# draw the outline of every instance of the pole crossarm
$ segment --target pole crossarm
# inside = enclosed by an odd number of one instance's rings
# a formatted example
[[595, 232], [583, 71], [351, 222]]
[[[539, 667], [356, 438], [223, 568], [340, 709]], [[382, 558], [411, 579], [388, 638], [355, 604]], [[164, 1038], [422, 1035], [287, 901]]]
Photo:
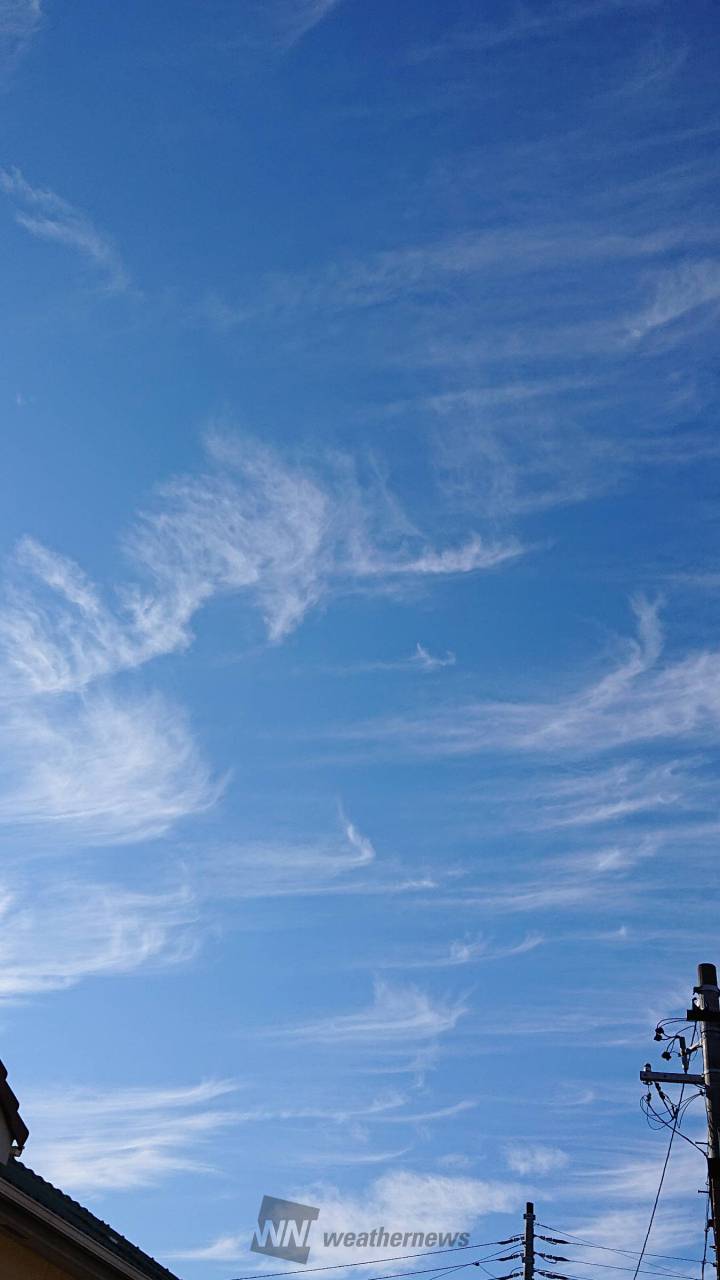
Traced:
[[644, 1083], [655, 1083], [653, 1082], [680, 1084], [689, 1084], [701, 1087], [705, 1086], [705, 1077], [701, 1074], [668, 1072], [664, 1071], [653, 1071], [648, 1063], [640, 1073], [640, 1080]]

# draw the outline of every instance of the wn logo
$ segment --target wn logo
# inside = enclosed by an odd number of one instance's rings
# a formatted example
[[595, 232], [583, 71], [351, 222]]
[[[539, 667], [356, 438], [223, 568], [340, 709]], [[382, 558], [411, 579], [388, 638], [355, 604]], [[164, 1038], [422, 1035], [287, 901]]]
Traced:
[[259, 1231], [254, 1233], [250, 1247], [252, 1251], [288, 1261], [304, 1264], [308, 1262], [309, 1250], [307, 1242], [311, 1225], [319, 1216], [318, 1208], [264, 1195], [262, 1200], [258, 1216]]

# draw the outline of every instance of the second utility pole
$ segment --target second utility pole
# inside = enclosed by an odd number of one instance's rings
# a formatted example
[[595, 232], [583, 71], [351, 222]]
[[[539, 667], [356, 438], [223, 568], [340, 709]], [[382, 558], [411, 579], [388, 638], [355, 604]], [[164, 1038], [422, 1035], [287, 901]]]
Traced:
[[524, 1217], [525, 1224], [524, 1243], [524, 1263], [523, 1280], [534, 1280], [534, 1264], [535, 1260], [534, 1245], [534, 1227], [535, 1221], [534, 1206], [533, 1202], [527, 1202]]

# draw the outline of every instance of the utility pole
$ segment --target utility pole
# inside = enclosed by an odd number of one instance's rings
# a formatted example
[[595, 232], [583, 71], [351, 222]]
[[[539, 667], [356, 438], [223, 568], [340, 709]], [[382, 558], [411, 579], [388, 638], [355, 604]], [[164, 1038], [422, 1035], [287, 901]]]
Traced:
[[524, 1243], [524, 1252], [523, 1257], [524, 1261], [523, 1280], [534, 1280], [534, 1266], [535, 1262], [534, 1241], [534, 1231], [535, 1219], [534, 1206], [533, 1202], [527, 1202], [524, 1217], [525, 1224]]
[[[703, 1064], [703, 1074], [691, 1074], [688, 1069], [693, 1046], [688, 1050], [683, 1036], [666, 1037], [659, 1026], [656, 1032], [656, 1039], [678, 1039], [684, 1073], [653, 1071], [649, 1063], [640, 1074], [641, 1081], [652, 1084], [669, 1083], [691, 1084], [700, 1087], [705, 1097], [707, 1120], [707, 1164], [710, 1217], [714, 1239], [716, 1276], [720, 1280], [720, 992], [715, 964], [706, 963], [698, 965], [698, 984], [694, 988], [693, 1006], [687, 1011], [687, 1021], [699, 1024]], [[668, 1050], [663, 1056], [667, 1058], [671, 1056]]]
[[720, 992], [718, 986], [716, 966], [712, 964], [699, 964], [698, 969], [698, 985], [693, 989], [697, 998], [688, 1014], [688, 1019], [700, 1022], [708, 1137], [707, 1148], [708, 1182], [710, 1201], [710, 1214], [715, 1244], [715, 1262], [717, 1275], [720, 1280]]

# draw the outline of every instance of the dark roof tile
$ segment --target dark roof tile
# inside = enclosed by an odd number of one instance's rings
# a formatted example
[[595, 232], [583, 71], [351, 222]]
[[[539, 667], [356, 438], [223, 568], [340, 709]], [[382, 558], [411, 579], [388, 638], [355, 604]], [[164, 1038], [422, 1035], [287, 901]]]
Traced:
[[124, 1261], [132, 1264], [149, 1280], [178, 1280], [169, 1270], [146, 1254], [79, 1203], [55, 1187], [18, 1160], [11, 1160], [5, 1165], [0, 1164], [0, 1179], [12, 1185], [38, 1203]]

